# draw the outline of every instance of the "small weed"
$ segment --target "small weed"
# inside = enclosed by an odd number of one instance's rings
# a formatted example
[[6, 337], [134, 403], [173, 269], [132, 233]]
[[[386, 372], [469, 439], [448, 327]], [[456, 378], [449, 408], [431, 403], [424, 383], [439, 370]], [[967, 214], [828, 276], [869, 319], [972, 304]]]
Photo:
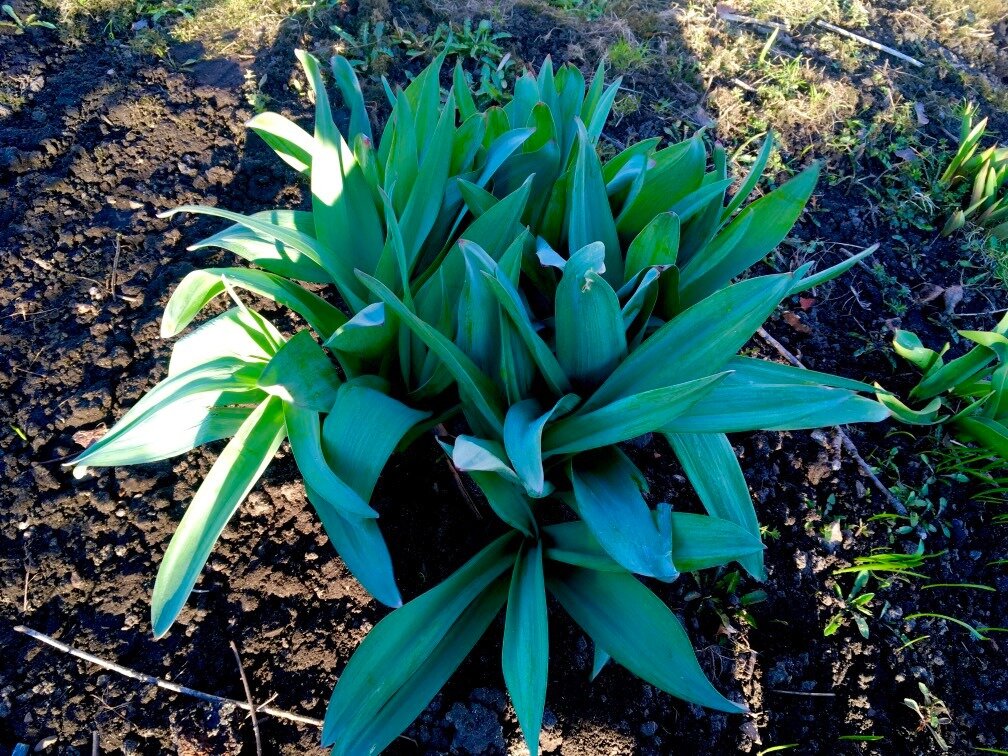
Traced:
[[2, 15], [12, 20], [0, 19], [0, 28], [10, 28], [14, 29], [15, 34], [23, 34], [27, 29], [34, 28], [43, 28], [51, 30], [56, 30], [55, 24], [41, 19], [34, 13], [22, 18], [18, 15], [11, 5], [7, 4], [3, 4], [0, 8]]
[[841, 605], [840, 611], [833, 615], [824, 629], [823, 636], [828, 637], [833, 635], [851, 619], [865, 639], [869, 639], [870, 631], [866, 617], [875, 617], [868, 606], [875, 596], [874, 592], [864, 592], [870, 576], [868, 571], [859, 571], [850, 591], [845, 598], [839, 584], [834, 584], [834, 588]]
[[919, 703], [911, 698], [904, 698], [904, 704], [914, 712], [919, 717], [918, 732], [926, 730], [930, 732], [936, 743], [944, 752], [950, 749], [941, 734], [941, 727], [952, 723], [949, 709], [944, 702], [932, 694], [923, 682], [917, 682], [924, 699]]

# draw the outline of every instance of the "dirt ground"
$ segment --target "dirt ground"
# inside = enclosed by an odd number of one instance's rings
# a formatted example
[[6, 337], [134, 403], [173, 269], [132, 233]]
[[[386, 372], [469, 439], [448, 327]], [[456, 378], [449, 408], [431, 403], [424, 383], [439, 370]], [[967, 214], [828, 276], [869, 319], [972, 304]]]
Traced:
[[[916, 379], [890, 349], [893, 327], [912, 328], [933, 344], [959, 340], [954, 329], [991, 327], [1007, 302], [996, 253], [982, 251], [975, 236], [938, 237], [944, 219], [925, 190], [958, 127], [953, 107], [970, 97], [991, 117], [991, 135], [1008, 141], [1008, 22], [998, 0], [963, 9], [940, 0], [848, 3], [753, 0], [729, 9], [709, 3], [521, 2], [514, 4], [313, 4], [270, 15], [257, 35], [229, 29], [225, 1], [192, 6], [216, 20], [202, 39], [183, 22], [155, 22], [149, 11], [114, 28], [114, 3], [76, 16], [64, 5], [14, 4], [22, 19], [36, 11], [59, 27], [0, 34], [0, 643], [0, 754], [23, 742], [50, 754], [90, 753], [94, 731], [107, 754], [255, 754], [251, 725], [244, 713], [142, 686], [29, 640], [12, 629], [21, 623], [106, 659], [218, 696], [245, 698], [229, 642], [237, 643], [257, 701], [320, 719], [338, 674], [365, 633], [386, 611], [367, 596], [336, 557], [306, 500], [287, 450], [227, 528], [176, 628], [160, 642], [150, 634], [148, 600], [160, 555], [216, 448], [153, 465], [101, 472], [77, 483], [62, 466], [164, 374], [171, 345], [157, 337], [160, 314], [171, 288], [191, 269], [229, 261], [225, 253], [184, 248], [217, 226], [206, 220], [159, 220], [157, 211], [197, 201], [243, 212], [305, 204], [304, 186], [241, 126], [262, 101], [304, 123], [311, 116], [291, 51], [299, 45], [329, 55], [340, 40], [332, 25], [357, 32], [366, 20], [428, 34], [446, 20], [491, 18], [515, 70], [551, 58], [593, 67], [603, 54], [624, 69], [624, 88], [609, 130], [610, 147], [654, 135], [677, 139], [705, 125], [740, 164], [756, 150], [752, 138], [773, 127], [783, 146], [772, 167], [776, 181], [815, 158], [827, 164], [811, 209], [766, 265], [785, 270], [812, 259], [825, 266], [875, 241], [882, 245], [870, 264], [783, 307], [765, 327], [807, 365], [906, 391]], [[752, 717], [730, 717], [678, 702], [611, 664], [589, 685], [592, 649], [558, 608], [551, 613], [551, 665], [542, 751], [555, 754], [756, 754], [780, 745], [802, 754], [928, 754], [942, 751], [903, 698], [921, 700], [920, 682], [947, 705], [950, 720], [939, 727], [953, 754], [1008, 747], [1008, 671], [998, 631], [979, 641], [953, 622], [906, 616], [937, 611], [983, 629], [1008, 626], [1005, 532], [999, 503], [980, 503], [976, 488], [948, 475], [937, 436], [887, 424], [847, 429], [862, 454], [920, 519], [907, 533], [902, 522], [868, 519], [891, 510], [848, 453], [836, 451], [836, 431], [733, 436], [767, 536], [769, 581], [761, 586], [728, 570], [682, 579], [662, 592], [689, 631], [704, 667], [721, 690], [752, 708]], [[473, 489], [467, 504], [433, 439], [391, 462], [375, 495], [404, 596], [414, 597], [461, 564], [497, 525]], [[501, 618], [450, 682], [389, 753], [517, 754], [525, 752], [499, 669]], [[848, 592], [854, 576], [833, 573], [876, 548], [912, 551], [924, 534], [927, 578], [873, 586], [868, 639], [849, 621], [829, 638], [822, 632], [839, 607], [833, 584]], [[656, 443], [633, 452], [652, 480], [653, 497], [687, 509], [698, 505], [666, 448]], [[263, 718], [264, 754], [320, 754], [317, 728]], [[364, 78], [367, 98], [383, 116], [378, 71], [400, 84], [425, 63], [397, 51]], [[816, 18], [838, 24], [920, 58], [921, 69], [815, 26]], [[929, 583], [980, 583], [996, 591], [924, 588]], [[749, 349], [774, 360], [778, 354], [756, 338]], [[788, 21], [770, 45], [768, 24]]]

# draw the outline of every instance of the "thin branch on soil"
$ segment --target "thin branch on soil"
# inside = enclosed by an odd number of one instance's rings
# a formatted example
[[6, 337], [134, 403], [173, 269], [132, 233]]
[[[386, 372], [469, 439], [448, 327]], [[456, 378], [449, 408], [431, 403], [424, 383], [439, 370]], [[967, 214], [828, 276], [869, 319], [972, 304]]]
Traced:
[[262, 756], [262, 750], [260, 733], [256, 713], [256, 708], [249, 683], [243, 667], [238, 649], [233, 639], [230, 644], [231, 649], [235, 657], [248, 703], [255, 739], [257, 756]]
[[786, 25], [771, 21], [763, 20], [752, 17], [739, 14], [733, 11], [726, 5], [722, 4], [718, 4], [717, 9], [717, 14], [720, 19], [737, 23], [755, 26], [780, 32], [788, 32], [789, 30]]
[[[880, 480], [872, 469], [862, 457], [854, 444], [842, 428], [838, 427], [837, 432], [844, 447], [855, 460], [861, 470], [869, 479], [877, 490], [881, 493], [892, 508], [900, 515], [907, 515], [906, 506], [896, 498], [885, 484]], [[804, 365], [787, 349], [764, 329], [760, 327], [757, 332], [763, 339], [791, 364], [802, 369], [806, 369]]]
[[890, 55], [906, 62], [916, 67], [921, 68], [924, 64], [920, 61], [895, 49], [879, 43], [867, 38], [836, 26], [822, 20], [817, 20], [816, 24], [820, 27]]
[[836, 693], [826, 692], [816, 692], [796, 691], [792, 691], [776, 689], [768, 689], [772, 692], [780, 694], [813, 697], [836, 697]]
[[99, 747], [99, 733], [96, 729], [92, 733], [92, 756], [99, 756], [100, 752]]
[[[250, 705], [246, 702], [209, 694], [159, 678], [136, 671], [116, 663], [108, 661], [70, 646], [49, 636], [19, 624], [14, 630], [70, 655], [150, 686], [157, 687], [176, 693], [193, 697], [217, 705], [228, 704], [245, 711], [251, 711]], [[284, 710], [264, 706], [257, 709], [258, 713], [293, 722], [312, 725], [321, 729], [323, 721]]]
[[28, 614], [29, 582], [30, 571], [26, 564], [25, 571], [22, 612], [24, 614]]

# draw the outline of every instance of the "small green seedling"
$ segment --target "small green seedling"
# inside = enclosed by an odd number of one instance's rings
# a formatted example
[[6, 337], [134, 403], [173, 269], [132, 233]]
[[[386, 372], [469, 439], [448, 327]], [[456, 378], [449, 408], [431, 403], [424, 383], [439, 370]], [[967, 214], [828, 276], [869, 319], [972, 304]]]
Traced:
[[857, 575], [850, 593], [845, 598], [838, 583], [834, 585], [837, 596], [842, 603], [841, 610], [834, 615], [827, 624], [823, 633], [825, 637], [833, 636], [839, 629], [845, 625], [848, 618], [854, 622], [860, 633], [865, 639], [869, 638], [870, 632], [868, 623], [865, 617], [875, 617], [868, 605], [875, 597], [874, 592], [863, 592], [868, 582], [870, 575], [869, 571], [861, 571]]
[[16, 12], [10, 4], [3, 4], [0, 8], [3, 14], [10, 18], [10, 21], [4, 20], [0, 20], [0, 28], [13, 28], [16, 34], [23, 34], [29, 28], [35, 27], [55, 30], [56, 26], [50, 22], [40, 19], [37, 14], [30, 14], [25, 18], [21, 18]]
[[917, 732], [928, 730], [941, 750], [948, 751], [949, 746], [942, 736], [940, 728], [952, 722], [949, 710], [944, 702], [932, 694], [923, 682], [919, 682], [918, 685], [924, 700], [920, 703], [911, 698], [904, 698], [904, 704], [913, 711], [919, 718]]

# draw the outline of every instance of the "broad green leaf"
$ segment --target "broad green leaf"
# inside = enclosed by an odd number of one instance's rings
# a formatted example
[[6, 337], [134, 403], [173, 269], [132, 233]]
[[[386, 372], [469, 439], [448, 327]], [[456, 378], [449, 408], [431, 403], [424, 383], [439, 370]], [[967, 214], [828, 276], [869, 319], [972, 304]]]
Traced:
[[[207, 247], [220, 247], [233, 253], [271, 273], [291, 279], [321, 283], [333, 283], [330, 274], [308, 256], [295, 248], [287, 246], [273, 238], [264, 236], [240, 224], [234, 224], [213, 235], [188, 246], [189, 251]], [[313, 239], [315, 232], [314, 221], [310, 212], [291, 210], [269, 210], [252, 214], [253, 219], [301, 233]]]
[[282, 335], [262, 316], [244, 307], [235, 307], [203, 323], [177, 341], [172, 350], [168, 371], [170, 377], [221, 358], [233, 358], [243, 362], [259, 362], [265, 364], [284, 341]]
[[174, 533], [159, 567], [151, 601], [152, 623], [155, 636], [159, 638], [166, 634], [183, 607], [213, 547], [229, 520], [271, 462], [285, 435], [285, 426], [280, 399], [268, 399], [250, 414], [215, 462], [201, 484]]
[[345, 316], [337, 309], [318, 296], [279, 276], [263, 271], [241, 268], [212, 268], [190, 272], [176, 288], [168, 302], [162, 319], [161, 336], [167, 338], [176, 335], [189, 324], [202, 309], [213, 299], [227, 290], [225, 284], [248, 290], [284, 305], [301, 315], [309, 325], [324, 338], [328, 338], [334, 330], [346, 322]]
[[465, 260], [465, 277], [461, 290], [458, 294], [456, 343], [486, 375], [492, 375], [500, 363], [500, 308], [496, 297], [490, 288], [484, 273], [494, 274], [497, 266], [487, 253], [474, 243], [460, 239], [459, 245]]
[[744, 713], [747, 709], [723, 697], [706, 678], [695, 656], [689, 639], [679, 620], [653, 593], [628, 573], [613, 573], [573, 567], [563, 573], [547, 578], [547, 588], [556, 596], [567, 612], [607, 654], [634, 674], [662, 690], [686, 701], [729, 713]]
[[[103, 467], [122, 466], [154, 462], [183, 454], [203, 444], [233, 436], [252, 412], [252, 406], [207, 407], [204, 400], [175, 403], [169, 411], [161, 411], [155, 421], [137, 424], [120, 434], [111, 442], [94, 451], [87, 448], [75, 462], [74, 477], [82, 477], [88, 467]], [[262, 395], [250, 394], [250, 398], [265, 399]]]
[[547, 609], [541, 544], [525, 544], [519, 553], [514, 565], [508, 599], [503, 639], [502, 662], [504, 678], [531, 756], [537, 756], [547, 687], [549, 646]]
[[755, 188], [767, 164], [774, 145], [773, 132], [768, 132], [764, 140], [763, 144], [746, 177], [721, 215], [722, 222], [728, 220]]
[[300, 127], [282, 115], [272, 112], [265, 112], [256, 115], [244, 125], [263, 139], [283, 161], [302, 174], [310, 174], [312, 156], [315, 146], [314, 138]]
[[505, 448], [515, 470], [529, 494], [534, 497], [541, 497], [547, 494], [543, 466], [542, 436], [544, 427], [554, 417], [563, 414], [573, 408], [579, 400], [576, 395], [568, 394], [561, 398], [548, 410], [544, 412], [540, 404], [534, 399], [525, 400], [510, 407], [506, 415], [503, 430]]
[[498, 270], [493, 279], [487, 277], [488, 282], [518, 335], [524, 343], [551, 391], [557, 396], [569, 393], [570, 383], [556, 357], [537, 332], [519, 292], [503, 272]]
[[892, 341], [892, 345], [898, 355], [924, 373], [931, 369], [941, 356], [932, 349], [928, 349], [922, 344], [916, 334], [909, 331], [901, 331], [897, 328], [895, 336]]
[[577, 412], [552, 424], [546, 431], [542, 444], [546, 457], [582, 452], [623, 442], [662, 428], [684, 413], [691, 414], [690, 407], [710, 394], [729, 374], [719, 373], [684, 383], [652, 390], [618, 400], [596, 410]]
[[361, 584], [375, 599], [392, 608], [397, 608], [403, 604], [394, 577], [391, 557], [375, 518], [366, 518], [347, 516], [334, 506], [323, 496], [306, 484], [307, 497], [318, 515], [329, 538], [344, 564]]
[[307, 330], [297, 333], [281, 347], [262, 371], [257, 382], [257, 387], [289, 403], [319, 412], [327, 412], [332, 405], [341, 382], [335, 366]]
[[321, 419], [318, 412], [296, 405], [284, 402], [283, 413], [292, 452], [307, 486], [315, 493], [323, 497], [326, 502], [346, 517], [374, 518], [378, 515], [357, 492], [334, 472], [325, 457], [322, 446]]
[[938, 422], [938, 416], [943, 405], [942, 398], [936, 397], [919, 410], [912, 409], [892, 394], [884, 393], [880, 391], [877, 396], [879, 402], [887, 408], [895, 418], [901, 422], [912, 425], [930, 425]]
[[556, 354], [563, 371], [575, 384], [596, 385], [609, 375], [626, 354], [627, 346], [621, 310], [615, 291], [601, 276], [605, 251], [601, 243], [594, 242], [574, 253], [568, 261], [556, 291], [555, 312]]
[[[336, 745], [335, 753], [350, 756], [378, 752], [396, 737], [423, 709], [485, 629], [503, 604], [507, 592], [498, 580], [514, 563], [516, 549], [513, 537], [509, 535], [497, 539], [440, 584], [391, 613], [369, 632], [345, 668], [329, 702], [323, 727], [322, 742], [325, 747]], [[467, 611], [481, 606], [480, 597], [493, 596], [498, 600], [477, 613], [482, 621], [472, 623], [470, 631], [459, 634], [460, 619], [466, 625]]]
[[[819, 165], [815, 164], [772, 192], [749, 205], [724, 228], [705, 254], [717, 259], [717, 263], [709, 267], [695, 283], [687, 274], [690, 270], [689, 263], [683, 271], [684, 279], [690, 279], [690, 286], [684, 286], [684, 305], [692, 304], [716, 290], [762, 259], [784, 239], [793, 227], [812, 194], [819, 176]], [[740, 235], [732, 234], [735, 227], [745, 225], [746, 231]], [[719, 245], [718, 240], [722, 235], [735, 243]]]
[[326, 347], [336, 352], [338, 356], [351, 356], [357, 359], [372, 359], [382, 357], [389, 348], [395, 335], [391, 324], [385, 319], [384, 303], [378, 302], [364, 308], [334, 331], [325, 342]]
[[346, 136], [348, 142], [352, 143], [357, 134], [361, 134], [369, 140], [373, 140], [370, 124], [359, 81], [351, 65], [347, 59], [339, 55], [334, 55], [329, 62], [337, 85], [343, 97], [344, 101], [350, 108], [350, 119], [348, 132]]
[[666, 581], [674, 580], [678, 573], [671, 560], [671, 545], [667, 519], [657, 524], [635, 481], [636, 470], [623, 455], [611, 449], [574, 457], [569, 472], [579, 515], [612, 558], [626, 569], [632, 572]]
[[572, 260], [579, 250], [596, 243], [601, 243], [604, 251], [604, 272], [598, 268], [595, 273], [602, 273], [604, 279], [615, 287], [623, 281], [623, 262], [615, 223], [612, 216], [598, 158], [583, 124], [578, 119], [577, 126], [578, 144], [570, 182], [567, 187], [568, 195], [567, 201], [569, 210], [568, 229], [569, 254]]
[[955, 420], [955, 428], [966, 437], [974, 440], [1003, 459], [1008, 459], [1008, 428], [1003, 423], [988, 417], [976, 416], [968, 416]]
[[342, 294], [347, 297], [349, 305], [356, 310], [367, 304], [353, 294], [353, 290], [346, 287], [351, 284], [345, 265], [336, 264], [332, 256], [321, 242], [309, 234], [261, 219], [255, 215], [247, 216], [214, 207], [191, 205], [184, 205], [158, 214], [158, 218], [167, 218], [179, 213], [190, 213], [222, 218], [241, 225], [262, 236], [278, 241], [288, 248], [297, 251], [325, 270], [333, 282], [339, 286]]
[[[726, 436], [722, 434], [703, 434], [667, 433], [666, 437], [709, 515], [736, 523], [758, 541], [760, 537], [760, 528], [751, 497], [736, 456]], [[757, 580], [766, 580], [766, 574], [762, 553], [739, 560], [743, 567]]]
[[845, 389], [807, 383], [766, 382], [742, 372], [735, 372], [663, 428], [667, 433], [725, 433], [758, 430], [792, 430], [884, 420], [891, 414], [883, 405]]
[[629, 281], [639, 273], [648, 267], [674, 265], [676, 262], [680, 236], [680, 219], [675, 213], [666, 212], [658, 215], [636, 236], [629, 246], [627, 253], [624, 283]]
[[653, 154], [655, 164], [644, 173], [643, 181], [630, 192], [616, 221], [619, 234], [626, 241], [633, 239], [659, 214], [670, 210], [685, 199], [696, 196], [703, 180], [706, 157], [703, 141], [699, 135]]
[[367, 288], [399, 316], [403, 324], [419, 337], [431, 351], [439, 357], [458, 383], [464, 398], [469, 401], [484, 423], [493, 430], [501, 434], [503, 427], [503, 414], [497, 389], [486, 375], [449, 339], [416, 316], [381, 282], [363, 273], [358, 273]]
[[366, 378], [356, 378], [340, 386], [334, 403], [322, 425], [322, 444], [328, 462], [334, 473], [351, 487], [365, 501], [369, 500], [382, 469], [402, 438], [415, 426], [429, 417], [429, 413], [409, 407], [388, 395], [386, 386], [379, 386]]
[[[643, 341], [611, 374], [585, 404], [584, 410], [595, 409], [621, 398], [652, 389], [684, 382], [721, 370], [774, 310], [799, 275], [783, 274], [751, 278], [719, 291], [675, 317]], [[726, 327], [725, 313], [731, 313], [730, 327]]]
[[[735, 523], [721, 518], [682, 512], [671, 512], [668, 516], [670, 520], [672, 560], [680, 572], [690, 572], [723, 565], [763, 552], [764, 547], [760, 540]], [[559, 562], [606, 572], [622, 572], [623, 568], [609, 557], [583, 521], [546, 526], [543, 530], [546, 546], [545, 556]], [[654, 512], [656, 522], [662, 516], [660, 512]]]
[[220, 358], [162, 380], [149, 391], [100, 439], [91, 445], [73, 461], [76, 476], [82, 475], [88, 466], [100, 464], [95, 461], [107, 453], [111, 454], [117, 449], [120, 437], [125, 437], [124, 443], [131, 447], [136, 444], [137, 434], [158, 434], [168, 431], [176, 421], [172, 413], [186, 411], [191, 421], [199, 405], [208, 410], [226, 397], [261, 398], [261, 392], [256, 392], [256, 380], [262, 368], [262, 363], [247, 363], [235, 358]]
[[360, 733], [337, 742], [332, 753], [336, 756], [355, 756], [359, 754], [380, 752], [399, 736], [424, 709], [442, 688], [455, 670], [484, 634], [507, 600], [507, 581], [502, 576], [474, 599], [459, 615], [427, 657], [422, 660], [414, 674], [392, 695], [380, 712], [364, 723]]
[[355, 268], [375, 270], [384, 241], [378, 214], [353, 152], [333, 122], [328, 96], [318, 61], [312, 56], [298, 49], [295, 53], [302, 66], [315, 96], [315, 146], [311, 179], [312, 209], [318, 242], [327, 252], [327, 270], [339, 271], [336, 282], [351, 309], [358, 310], [364, 305], [360, 283], [352, 276]]
[[484, 472], [493, 473], [516, 485], [521, 485], [521, 479], [508, 463], [506, 451], [502, 445], [496, 441], [476, 438], [468, 435], [458, 435], [451, 450], [451, 459], [457, 469], [471, 474], [475, 472]]

